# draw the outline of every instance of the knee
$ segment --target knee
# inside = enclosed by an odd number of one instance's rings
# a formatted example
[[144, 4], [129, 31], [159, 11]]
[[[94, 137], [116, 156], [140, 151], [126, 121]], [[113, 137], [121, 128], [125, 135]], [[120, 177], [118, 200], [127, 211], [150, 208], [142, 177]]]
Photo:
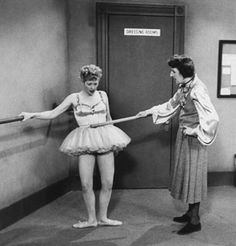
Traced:
[[104, 181], [106, 182], [102, 182], [102, 190], [107, 191], [111, 191], [113, 186], [113, 182], [111, 181]]
[[82, 192], [84, 192], [84, 193], [92, 191], [93, 187], [92, 183], [88, 182], [82, 182], [81, 185]]

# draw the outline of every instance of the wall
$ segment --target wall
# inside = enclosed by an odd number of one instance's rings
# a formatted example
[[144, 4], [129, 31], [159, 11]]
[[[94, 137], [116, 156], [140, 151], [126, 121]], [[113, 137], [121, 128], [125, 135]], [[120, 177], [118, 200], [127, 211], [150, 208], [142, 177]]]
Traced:
[[[96, 62], [96, 31], [95, 6], [96, 0], [7, 0], [0, 0], [0, 57], [1, 61], [0, 72], [0, 112], [1, 118], [16, 116], [22, 111], [38, 111], [50, 109], [53, 103], [58, 103], [70, 92], [80, 90], [81, 86], [78, 79], [79, 68], [84, 64]], [[236, 2], [232, 0], [206, 0], [202, 1], [186, 0], [179, 1], [163, 0], [145, 0], [117, 1], [113, 0], [108, 2], [124, 3], [171, 4], [184, 4], [187, 10], [186, 17], [185, 53], [191, 55], [194, 59], [199, 77], [205, 82], [209, 89], [212, 100], [219, 114], [221, 120], [218, 137], [215, 142], [210, 148], [209, 155], [209, 171], [234, 171], [233, 158], [236, 148], [236, 117], [234, 117], [236, 105], [236, 99], [220, 99], [216, 98], [218, 57], [218, 40], [223, 39], [236, 39], [234, 24], [236, 13]], [[72, 161], [57, 150], [61, 142], [69, 130], [68, 115], [64, 114], [52, 122], [35, 120], [27, 122], [18, 122], [0, 125], [0, 208], [5, 207], [39, 190], [67, 177], [72, 164], [76, 166], [76, 160]], [[69, 41], [69, 59], [68, 56], [68, 48], [67, 37]], [[67, 16], [67, 6], [69, 10], [69, 16]], [[68, 73], [68, 58], [70, 68]], [[67, 36], [67, 27], [70, 34]]]
[[[218, 43], [220, 39], [236, 39], [236, 35], [234, 21], [236, 17], [236, 2], [233, 0], [201, 0], [197, 1], [193, 0], [177, 0], [173, 1], [169, 0], [133, 0], [131, 1], [113, 0], [109, 2], [119, 3], [157, 4], [173, 4], [186, 6], [185, 49], [185, 53], [189, 55], [194, 59], [198, 75], [206, 84], [213, 102], [220, 117], [220, 124], [218, 136], [214, 144], [209, 149], [209, 171], [234, 171], [234, 166], [233, 157], [236, 151], [236, 119], [235, 115], [236, 99], [220, 99], [216, 97], [217, 85], [218, 51]], [[96, 62], [96, 21], [95, 16], [96, 12], [95, 5], [97, 0], [68, 0], [70, 12], [69, 37], [70, 42], [69, 45], [69, 59], [70, 69], [69, 71], [70, 83], [72, 90], [77, 90], [81, 88], [78, 84], [78, 70], [83, 64]], [[101, 0], [98, 2], [108, 2]]]
[[[59, 103], [65, 96], [68, 92], [69, 88], [67, 77], [68, 66], [67, 47], [67, 38], [66, 5], [64, 0], [0, 0], [0, 88], [1, 97], [0, 98], [0, 118], [12, 117], [17, 115], [22, 111], [38, 111], [51, 109], [54, 102]], [[68, 128], [67, 119], [68, 117], [65, 115], [51, 122], [45, 121], [34, 120], [26, 122], [16, 122], [0, 126], [0, 208], [5, 207], [46, 187], [68, 176], [69, 166], [68, 158], [57, 150]]]

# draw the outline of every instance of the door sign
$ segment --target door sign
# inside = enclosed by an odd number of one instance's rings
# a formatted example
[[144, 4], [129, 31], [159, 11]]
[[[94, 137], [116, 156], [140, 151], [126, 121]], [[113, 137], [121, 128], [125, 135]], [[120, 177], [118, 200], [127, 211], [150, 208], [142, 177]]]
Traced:
[[124, 28], [124, 35], [127, 36], [160, 36], [161, 32], [160, 29], [151, 29], [135, 28]]

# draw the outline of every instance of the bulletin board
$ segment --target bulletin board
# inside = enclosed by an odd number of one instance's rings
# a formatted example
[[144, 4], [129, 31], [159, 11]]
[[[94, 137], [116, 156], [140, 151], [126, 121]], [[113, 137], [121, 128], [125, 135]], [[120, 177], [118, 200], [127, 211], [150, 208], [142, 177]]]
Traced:
[[217, 93], [217, 97], [229, 98], [236, 97], [236, 41], [234, 40], [219, 40], [219, 50], [218, 71], [218, 80]]

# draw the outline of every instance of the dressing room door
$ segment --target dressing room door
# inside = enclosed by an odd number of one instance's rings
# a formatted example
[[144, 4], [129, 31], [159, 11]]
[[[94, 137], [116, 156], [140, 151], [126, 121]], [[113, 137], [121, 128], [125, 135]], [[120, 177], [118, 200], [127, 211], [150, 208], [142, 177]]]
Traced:
[[[183, 53], [183, 43], [184, 9], [182, 6], [152, 6], [107, 4], [99, 3], [97, 9], [98, 64], [103, 68], [104, 74], [101, 86], [108, 93], [112, 118], [115, 119], [136, 115], [139, 111], [147, 109], [153, 106], [167, 101], [173, 94], [175, 87], [169, 75], [170, 70], [167, 64], [168, 58], [175, 53]], [[128, 134], [131, 138], [131, 142], [125, 150], [119, 153], [115, 160], [116, 168], [114, 186], [116, 188], [156, 188], [167, 187], [169, 182], [170, 170], [173, 159], [173, 154], [174, 138], [176, 126], [173, 121], [168, 125], [153, 125], [151, 117], [148, 118], [125, 122], [116, 125]]]

